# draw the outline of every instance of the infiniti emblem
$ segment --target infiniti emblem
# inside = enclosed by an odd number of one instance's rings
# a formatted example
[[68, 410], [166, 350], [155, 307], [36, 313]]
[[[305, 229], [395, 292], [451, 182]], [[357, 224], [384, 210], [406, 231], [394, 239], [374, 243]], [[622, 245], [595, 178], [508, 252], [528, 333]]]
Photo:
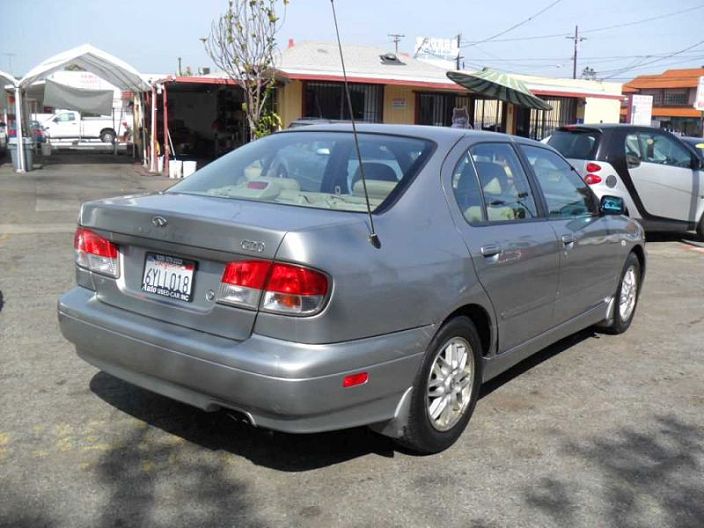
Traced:
[[162, 228], [166, 226], [168, 222], [167, 221], [164, 217], [160, 216], [154, 216], [151, 221], [154, 226]]

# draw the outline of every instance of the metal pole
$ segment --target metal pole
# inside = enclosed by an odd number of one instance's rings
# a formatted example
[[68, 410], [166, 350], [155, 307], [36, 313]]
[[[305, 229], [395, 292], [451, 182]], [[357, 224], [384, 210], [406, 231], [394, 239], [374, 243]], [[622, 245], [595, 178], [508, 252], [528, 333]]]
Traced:
[[168, 176], [169, 174], [169, 162], [170, 148], [168, 139], [169, 135], [168, 128], [168, 120], [167, 97], [167, 89], [165, 83], [162, 90], [163, 104], [163, 140], [164, 146], [163, 150], [164, 160], [164, 174]]
[[21, 91], [21, 87], [15, 87], [15, 111], [16, 131], [18, 164], [17, 171], [19, 173], [23, 173], [26, 171], [24, 155], [24, 146], [22, 126], [22, 112]]
[[151, 102], [151, 141], [150, 172], [156, 173], [158, 168], [156, 148], [157, 142], [156, 134], [157, 132], [156, 121], [157, 117], [156, 106], [156, 85], [152, 85]]

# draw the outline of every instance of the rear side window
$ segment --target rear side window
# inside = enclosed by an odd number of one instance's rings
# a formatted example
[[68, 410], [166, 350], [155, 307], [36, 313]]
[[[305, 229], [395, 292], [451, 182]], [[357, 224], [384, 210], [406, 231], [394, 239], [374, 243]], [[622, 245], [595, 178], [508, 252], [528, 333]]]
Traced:
[[537, 178], [543, 192], [548, 208], [548, 216], [555, 218], [573, 217], [590, 215], [596, 210], [594, 196], [583, 181], [564, 159], [547, 149], [525, 145], [520, 146], [528, 160]]
[[[302, 131], [275, 134], [246, 145], [215, 161], [168, 190], [174, 192], [209, 195], [221, 197], [307, 207], [353, 211], [366, 211], [366, 204], [359, 163], [352, 134], [348, 132], [308, 132]], [[371, 209], [376, 209], [398, 185], [411, 180], [434, 150], [434, 142], [416, 138], [367, 133], [359, 135], [360, 149]]]
[[503, 222], [528, 219], [538, 217], [537, 210], [533, 194], [524, 171], [513, 148], [508, 143], [482, 143], [469, 148], [469, 154], [476, 170], [484, 204], [481, 218], [472, 212], [471, 206], [463, 211], [464, 215], [470, 222], [484, 220], [492, 222]]
[[566, 158], [585, 160], [590, 159], [594, 159], [598, 146], [600, 135], [599, 131], [579, 130], [555, 130], [549, 139], [548, 144], [559, 152]]

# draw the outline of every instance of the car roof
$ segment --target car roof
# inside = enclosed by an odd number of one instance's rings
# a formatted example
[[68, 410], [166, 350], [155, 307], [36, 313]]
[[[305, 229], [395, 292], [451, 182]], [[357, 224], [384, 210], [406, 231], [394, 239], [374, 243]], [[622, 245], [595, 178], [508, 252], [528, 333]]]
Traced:
[[578, 124], [564, 125], [557, 128], [556, 130], [561, 131], [605, 131], [619, 129], [642, 130], [654, 130], [663, 131], [661, 128], [642, 125], [637, 125], [625, 123], [606, 123], [590, 124]]
[[[406, 136], [430, 140], [439, 143], [455, 142], [465, 137], [478, 140], [494, 139], [504, 141], [511, 141], [519, 143], [535, 144], [545, 146], [534, 140], [507, 134], [480, 130], [421, 125], [383, 124], [355, 123], [357, 131], [361, 133], [371, 133]], [[283, 130], [277, 133], [300, 133], [329, 131], [334, 132], [352, 132], [352, 123], [333, 123], [331, 124], [313, 124], [303, 127]]]

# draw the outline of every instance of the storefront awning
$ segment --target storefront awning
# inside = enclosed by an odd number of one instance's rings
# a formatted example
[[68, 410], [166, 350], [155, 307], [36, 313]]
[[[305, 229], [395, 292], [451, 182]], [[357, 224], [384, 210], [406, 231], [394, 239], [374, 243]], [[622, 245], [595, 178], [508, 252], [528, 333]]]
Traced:
[[455, 71], [446, 72], [447, 77], [456, 83], [473, 93], [478, 95], [511, 103], [523, 107], [549, 111], [553, 107], [530, 92], [523, 82], [505, 73], [485, 68], [479, 71], [470, 73]]

